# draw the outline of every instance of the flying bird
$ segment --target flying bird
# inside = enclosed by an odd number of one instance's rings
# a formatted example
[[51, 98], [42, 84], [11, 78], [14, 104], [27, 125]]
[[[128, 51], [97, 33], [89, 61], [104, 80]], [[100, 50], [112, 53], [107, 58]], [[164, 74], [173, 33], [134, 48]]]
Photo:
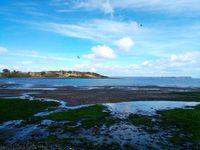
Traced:
[[79, 55], [78, 57], [77, 55], [77, 59], [80, 59]]

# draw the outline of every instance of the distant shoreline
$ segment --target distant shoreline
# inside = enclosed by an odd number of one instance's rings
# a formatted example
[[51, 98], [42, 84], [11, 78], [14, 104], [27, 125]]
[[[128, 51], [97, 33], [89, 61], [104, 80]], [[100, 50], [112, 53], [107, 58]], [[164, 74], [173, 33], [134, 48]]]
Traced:
[[22, 79], [116, 79], [112, 77], [0, 77], [0, 79], [19, 79], [17, 78]]
[[116, 77], [118, 76], [111, 77], [113, 76], [96, 77], [4, 77], [0, 76], [0, 78], [6, 78], [4, 79], [9, 78], [22, 78], [27, 79], [25, 78], [30, 79], [114, 79], [129, 78], [172, 78], [179, 79], [177, 78], [184, 79], [188, 79], [186, 78], [190, 79], [194, 79], [192, 78], [196, 79], [200, 79], [200, 78], [188, 77], [158, 77], [160, 76], [156, 77], [150, 77], [146, 76], [148, 77], [142, 76], [143, 77], [137, 76], [125, 76], [121, 77], [123, 76]]
[[11, 71], [7, 69], [2, 69], [4, 70], [0, 73], [0, 77], [3, 78], [55, 78], [57, 79], [62, 78], [60, 79], [67, 78], [99, 78], [108, 78], [110, 77], [106, 76], [96, 73], [92, 72], [88, 72], [72, 71], [66, 71], [62, 70], [58, 71], [49, 71], [33, 72], [29, 72], [15, 71]]

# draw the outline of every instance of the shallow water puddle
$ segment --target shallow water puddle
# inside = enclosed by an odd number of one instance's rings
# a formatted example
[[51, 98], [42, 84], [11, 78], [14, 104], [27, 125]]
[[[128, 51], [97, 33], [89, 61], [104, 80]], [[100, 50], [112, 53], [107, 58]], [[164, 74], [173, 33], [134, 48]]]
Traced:
[[156, 115], [156, 112], [161, 110], [165, 110], [179, 108], [184, 108], [198, 105], [200, 102], [194, 102], [176, 101], [137, 101], [133, 102], [129, 102], [113, 103], [106, 103], [105, 105], [109, 107], [113, 114], [118, 114], [119, 116], [122, 115], [122, 116], [127, 115], [132, 113], [135, 114], [146, 115], [151, 116]]

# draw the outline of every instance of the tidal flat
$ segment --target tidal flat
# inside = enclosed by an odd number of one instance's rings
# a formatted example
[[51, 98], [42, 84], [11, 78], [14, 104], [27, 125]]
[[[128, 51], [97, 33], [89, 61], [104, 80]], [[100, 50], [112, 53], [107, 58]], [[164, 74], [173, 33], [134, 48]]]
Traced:
[[160, 101], [189, 101], [193, 102], [196, 101], [200, 101], [200, 88], [194, 87], [170, 87], [148, 86], [77, 86], [79, 87], [73, 86], [59, 86], [35, 85], [27, 86], [29, 85], [6, 84], [2, 84], [0, 87], [0, 97], [17, 97], [36, 98], [53, 99], [62, 101], [66, 102], [68, 106], [73, 106], [93, 104], [112, 103], [124, 102], [141, 101], [153, 101], [151, 100]]
[[[178, 87], [146, 86], [109, 86], [99, 85], [99, 83], [103, 84], [104, 79], [94, 80], [89, 79], [73, 80], [54, 79], [58, 85], [52, 85], [52, 79], [48, 80], [49, 84], [40, 84], [47, 81], [46, 79], [20, 79], [20, 83], [6, 83], [0, 85], [0, 137], [1, 149], [25, 149], [61, 149], [59, 150], [67, 149], [121, 149], [123, 150], [136, 149], [198, 149], [200, 143], [199, 136], [199, 123], [200, 87]], [[64, 82], [78, 82], [85, 84], [77, 86], [58, 86]], [[109, 82], [118, 81], [118, 79], [106, 79], [105, 83]], [[131, 80], [133, 79], [127, 79], [128, 84]], [[28, 84], [20, 84], [22, 81]], [[88, 82], [92, 84], [88, 87]]]
[[[112, 103], [112, 107], [110, 103], [101, 104], [87, 105], [78, 107], [70, 106], [64, 106], [64, 104], [58, 101], [42, 100], [17, 99], [9, 98], [10, 99], [1, 98], [0, 101], [0, 145], [1, 149], [61, 149], [128, 149], [186, 149], [197, 149], [200, 145], [200, 134], [199, 130], [200, 124], [200, 105], [196, 102], [176, 102], [168, 101], [169, 104], [174, 102], [173, 107], [165, 107], [163, 110], [161, 103], [166, 104], [166, 101], [158, 101], [161, 108], [152, 106], [153, 101], [146, 104], [145, 109], [138, 107], [138, 102], [126, 102], [122, 105], [119, 103]], [[145, 104], [145, 101], [141, 101], [139, 105]], [[119, 108], [119, 104], [124, 107]], [[133, 107], [137, 108], [127, 109]]]

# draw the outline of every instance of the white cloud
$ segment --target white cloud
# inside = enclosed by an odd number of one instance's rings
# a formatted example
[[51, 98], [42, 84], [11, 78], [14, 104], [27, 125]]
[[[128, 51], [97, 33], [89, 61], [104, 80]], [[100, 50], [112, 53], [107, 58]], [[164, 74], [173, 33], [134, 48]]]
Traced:
[[100, 42], [112, 42], [124, 36], [124, 37], [129, 36], [131, 37], [144, 31], [147, 28], [141, 28], [137, 22], [133, 21], [120, 21], [101, 19], [93, 19], [95, 20], [90, 20], [86, 22], [76, 23], [74, 24], [64, 23], [42, 22], [38, 23], [32, 22], [31, 23], [25, 22], [24, 23], [31, 25], [37, 28], [45, 31], [54, 32], [65, 36], [79, 38], [84, 39], [88, 39]]
[[150, 62], [146, 60], [147, 61], [144, 61], [140, 64], [143, 66], [147, 66], [152, 64]]
[[122, 38], [115, 42], [115, 44], [120, 48], [118, 49], [125, 52], [129, 52], [132, 48], [134, 45], [134, 44], [133, 40], [129, 37], [124, 37]]
[[9, 67], [6, 65], [1, 65], [0, 63], [0, 69], [5, 69]]
[[102, 4], [103, 11], [107, 14], [111, 14], [112, 15], [114, 11], [113, 8], [110, 3], [109, 0], [106, 1], [106, 2]]
[[112, 2], [113, 7], [118, 8], [130, 8], [152, 10], [157, 11], [161, 11], [174, 12], [174, 13], [187, 11], [188, 14], [190, 10], [191, 11], [199, 11], [198, 9], [200, 8], [199, 4], [199, 0], [189, 0], [191, 1], [183, 0], [176, 1], [172, 0], [165, 1], [159, 0], [150, 0], [152, 1], [146, 0], [136, 0], [138, 1], [132, 0], [120, 1], [112, 0], [111, 4]]
[[[94, 62], [83, 64], [74, 65], [73, 69], [77, 69], [82, 71], [86, 70], [90, 71], [91, 70], [95, 70], [99, 73], [107, 75], [116, 76], [190, 76], [199, 77], [200, 71], [199, 67], [200, 65], [199, 58], [200, 60], [200, 52], [196, 52], [192, 51], [194, 52], [180, 53], [182, 54], [176, 54], [176, 58], [183, 58], [183, 61], [180, 61], [180, 59], [175, 59], [172, 61], [170, 56], [166, 58], [158, 60], [146, 60], [140, 63], [136, 64], [132, 64], [122, 65], [120, 64], [112, 65], [101, 63], [96, 63]], [[196, 54], [195, 57], [194, 56], [193, 58], [194, 54]], [[193, 57], [188, 57], [188, 56], [192, 56]]]
[[199, 59], [200, 55], [200, 52], [187, 52], [187, 53], [179, 55], [175, 54], [172, 54], [169, 59], [171, 62], [191, 62], [191, 63], [197, 60], [198, 57]]
[[94, 68], [92, 68], [88, 71], [92, 72], [96, 72], [98, 71]]
[[[95, 9], [103, 11], [105, 14], [107, 11], [112, 13], [117, 9], [125, 9], [145, 11], [157, 11], [166, 13], [177, 14], [181, 14], [183, 13], [187, 15], [190, 14], [195, 15], [195, 13], [199, 14], [200, 12], [200, 5], [199, 0], [189, 0], [191, 1], [185, 0], [180, 0], [176, 1], [172, 0], [165, 1], [161, 0], [112, 0], [108, 1], [104, 0], [82, 0], [81, 2], [79, 1], [76, 3], [74, 3], [75, 7], [78, 8], [83, 8], [87, 10], [93, 10]], [[104, 4], [108, 2], [109, 6], [106, 10]]]
[[[20, 51], [12, 54], [12, 55], [22, 57], [28, 57], [36, 59], [38, 59], [46, 61], [69, 61], [73, 62], [77, 59], [71, 58], [66, 58], [62, 56], [56, 56], [52, 54], [47, 55], [39, 53], [36, 51], [32, 51], [26, 50], [24, 51]], [[28, 61], [20, 61], [22, 62], [17, 62], [20, 63], [31, 63]]]
[[75, 8], [83, 8], [89, 10], [93, 10], [95, 9], [103, 11], [105, 14], [110, 14], [112, 15], [114, 11], [112, 6], [110, 2], [110, 0], [96, 0], [98, 1], [90, 0], [85, 0], [87, 1], [83, 1], [81, 2], [75, 3]]
[[105, 45], [97, 45], [99, 46], [95, 46], [91, 48], [92, 53], [90, 54], [84, 55], [84, 57], [92, 60], [96, 60], [109, 59], [115, 59], [117, 56], [112, 48], [109, 47]]
[[72, 68], [71, 70], [88, 71], [95, 72], [101, 72], [105, 69], [103, 68], [107, 66], [101, 63], [86, 63], [84, 64], [75, 64]]
[[7, 53], [8, 49], [7, 51], [7, 48], [3, 47], [0, 47], [0, 55], [2, 55], [6, 53]]

